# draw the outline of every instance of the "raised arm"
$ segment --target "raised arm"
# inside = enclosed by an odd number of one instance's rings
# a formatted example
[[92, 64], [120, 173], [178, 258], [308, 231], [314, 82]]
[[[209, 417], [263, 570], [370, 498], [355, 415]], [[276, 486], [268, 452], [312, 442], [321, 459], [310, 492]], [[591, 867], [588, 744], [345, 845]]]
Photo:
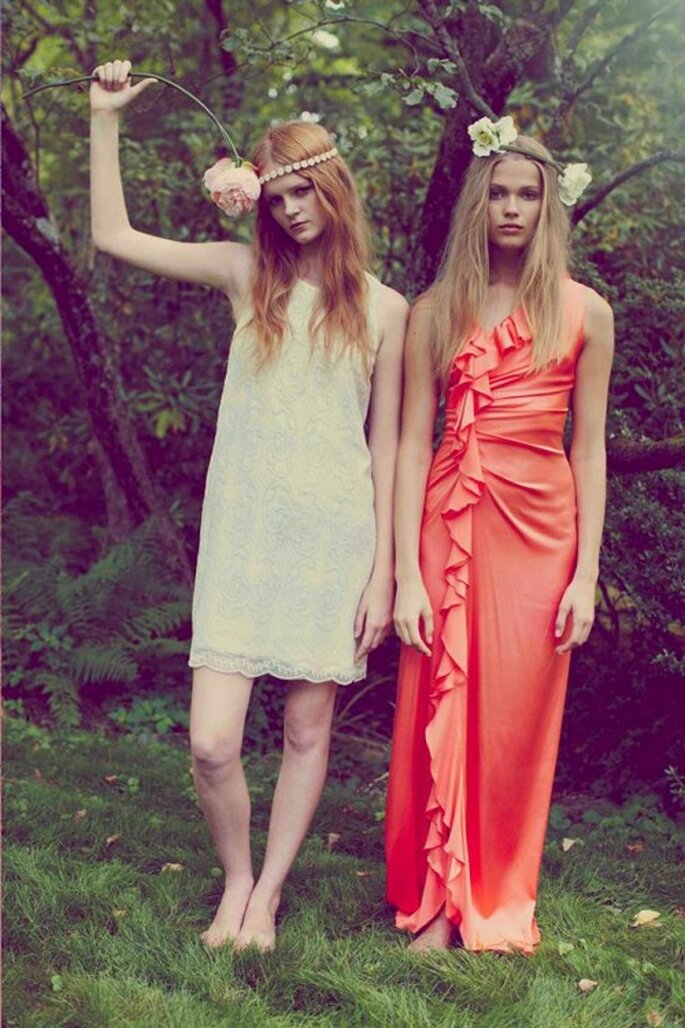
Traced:
[[203, 284], [221, 289], [233, 298], [238, 298], [246, 288], [249, 281], [252, 260], [250, 247], [229, 241], [192, 243], [173, 241], [138, 231], [131, 226], [127, 212], [119, 164], [119, 113], [137, 96], [156, 80], [146, 79], [132, 86], [129, 76], [131, 65], [129, 61], [114, 61], [94, 69], [99, 81], [92, 83], [90, 93], [91, 115], [91, 221], [93, 242], [97, 249], [148, 271], [165, 277]]
[[394, 585], [393, 502], [394, 476], [398, 445], [402, 384], [402, 357], [408, 310], [408, 303], [399, 293], [383, 285], [379, 299], [379, 320], [380, 342], [373, 373], [369, 426], [369, 447], [371, 456], [376, 526], [376, 546], [371, 577], [360, 601], [355, 624], [355, 634], [359, 641], [355, 658], [359, 660], [381, 642], [392, 620]]
[[[432, 443], [438, 399], [438, 391], [427, 339], [429, 318], [428, 302], [420, 300], [413, 309], [409, 324], [405, 349], [404, 395], [401, 432], [397, 464], [394, 507], [397, 589], [394, 618], [397, 633], [405, 644], [414, 646], [426, 655], [431, 654], [428, 645], [432, 642], [433, 622], [431, 605], [422, 579], [419, 562], [419, 541], [427, 478], [432, 458]], [[423, 625], [425, 641], [421, 633], [421, 621]]]
[[585, 319], [586, 340], [578, 361], [573, 398], [573, 425], [570, 458], [577, 500], [578, 553], [573, 577], [561, 600], [555, 628], [556, 637], [561, 640], [567, 626], [567, 618], [571, 617], [570, 634], [557, 646], [556, 653], [562, 653], [583, 644], [589, 635], [594, 618], [595, 593], [599, 570], [599, 554], [604, 520], [606, 485], [605, 425], [608, 391], [614, 344], [613, 315], [610, 306], [592, 291], [588, 297]]

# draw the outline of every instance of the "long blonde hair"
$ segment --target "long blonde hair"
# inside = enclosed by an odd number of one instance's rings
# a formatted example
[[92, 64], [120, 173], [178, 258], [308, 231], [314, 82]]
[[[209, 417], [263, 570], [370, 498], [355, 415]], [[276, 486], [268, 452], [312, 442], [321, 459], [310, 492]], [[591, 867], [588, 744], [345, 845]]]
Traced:
[[[503, 159], [502, 155], [494, 154], [486, 158], [474, 157], [468, 169], [460, 196], [453, 215], [449, 238], [436, 280], [421, 299], [431, 312], [430, 340], [436, 373], [442, 382], [446, 382], [453, 360], [477, 326], [485, 304], [490, 270], [487, 217], [490, 182], [496, 164]], [[537, 228], [526, 253], [517, 294], [517, 305], [523, 306], [532, 334], [532, 367], [536, 370], [563, 356], [570, 342], [565, 339], [562, 282], [567, 273], [569, 226], [568, 215], [559, 197], [556, 170], [548, 164], [537, 161], [542, 183], [542, 204]], [[552, 160], [549, 151], [535, 138], [520, 135], [515, 142], [533, 156]]]
[[[351, 173], [341, 157], [337, 156], [325, 162], [297, 172], [312, 183], [324, 213], [322, 277], [319, 295], [309, 326], [313, 341], [321, 338], [329, 356], [340, 346], [359, 352], [368, 369], [371, 342], [367, 311], [368, 282], [365, 274], [369, 257], [367, 225]], [[257, 365], [262, 366], [274, 360], [282, 348], [287, 322], [287, 306], [297, 275], [298, 246], [278, 224], [269, 211], [263, 195], [258, 204], [254, 245], [256, 256], [252, 284], [253, 315], [250, 323], [255, 330], [257, 346]], [[334, 144], [328, 132], [321, 125], [294, 121], [271, 127], [257, 147], [252, 160], [260, 170], [270, 163], [280, 166], [305, 160], [331, 149]]]

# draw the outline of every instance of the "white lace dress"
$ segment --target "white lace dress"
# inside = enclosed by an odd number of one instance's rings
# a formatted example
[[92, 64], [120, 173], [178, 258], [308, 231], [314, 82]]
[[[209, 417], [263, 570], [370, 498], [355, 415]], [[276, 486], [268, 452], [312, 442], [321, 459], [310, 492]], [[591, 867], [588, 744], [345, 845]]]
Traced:
[[[346, 353], [333, 360], [311, 344], [307, 327], [318, 288], [299, 279], [290, 297], [288, 331], [276, 362], [258, 371], [254, 367], [249, 306], [239, 309], [205, 488], [193, 606], [193, 634], [189, 664], [252, 676], [268, 674], [281, 678], [348, 683], [364, 678], [366, 663], [355, 663], [353, 627], [358, 603], [372, 568], [376, 537], [371, 462], [364, 429], [370, 396], [370, 381], [359, 357]], [[369, 275], [369, 314], [372, 340], [377, 340], [377, 302], [380, 283]]]

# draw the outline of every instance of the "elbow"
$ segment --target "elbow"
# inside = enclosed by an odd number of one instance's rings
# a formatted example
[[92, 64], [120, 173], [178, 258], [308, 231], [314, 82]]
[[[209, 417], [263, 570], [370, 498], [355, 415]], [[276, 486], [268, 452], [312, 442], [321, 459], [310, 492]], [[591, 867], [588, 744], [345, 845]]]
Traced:
[[131, 251], [130, 240], [132, 233], [130, 230], [116, 232], [107, 231], [91, 223], [91, 237], [94, 248], [99, 252], [112, 256], [126, 258], [126, 253]]

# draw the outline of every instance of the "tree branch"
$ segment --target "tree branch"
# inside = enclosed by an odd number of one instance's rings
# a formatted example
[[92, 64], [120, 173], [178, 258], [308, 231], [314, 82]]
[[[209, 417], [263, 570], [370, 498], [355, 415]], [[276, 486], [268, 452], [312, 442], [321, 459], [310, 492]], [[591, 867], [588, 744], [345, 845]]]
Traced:
[[646, 30], [652, 24], [672, 7], [672, 3], [667, 3], [664, 7], [638, 23], [633, 30], [612, 46], [595, 65], [586, 77], [574, 88], [568, 91], [561, 99], [554, 116], [556, 122], [563, 122], [568, 114], [582, 94], [588, 90], [600, 75], [604, 72], [623, 49], [642, 36]]
[[571, 219], [573, 226], [577, 224], [590, 212], [600, 205], [612, 191], [634, 176], [660, 163], [667, 161], [672, 161], [681, 163], [685, 161], [685, 152], [663, 150], [644, 160], [637, 162], [625, 169], [600, 188], [586, 201], [575, 208]]
[[609, 473], [620, 474], [647, 472], [685, 467], [685, 434], [659, 441], [641, 441], [619, 438], [609, 439], [607, 446], [607, 466]]
[[465, 101], [477, 112], [496, 121], [497, 116], [493, 110], [477, 92], [474, 86], [467, 66], [456, 41], [446, 29], [442, 18], [434, 0], [419, 0], [424, 16], [434, 32], [445, 54], [456, 66], [461, 83]]
[[601, 11], [606, 5], [606, 0], [594, 0], [580, 15], [576, 27], [570, 32], [566, 47], [566, 57], [564, 61], [564, 66], [566, 70], [570, 70], [574, 54], [583, 37], [592, 23]]

